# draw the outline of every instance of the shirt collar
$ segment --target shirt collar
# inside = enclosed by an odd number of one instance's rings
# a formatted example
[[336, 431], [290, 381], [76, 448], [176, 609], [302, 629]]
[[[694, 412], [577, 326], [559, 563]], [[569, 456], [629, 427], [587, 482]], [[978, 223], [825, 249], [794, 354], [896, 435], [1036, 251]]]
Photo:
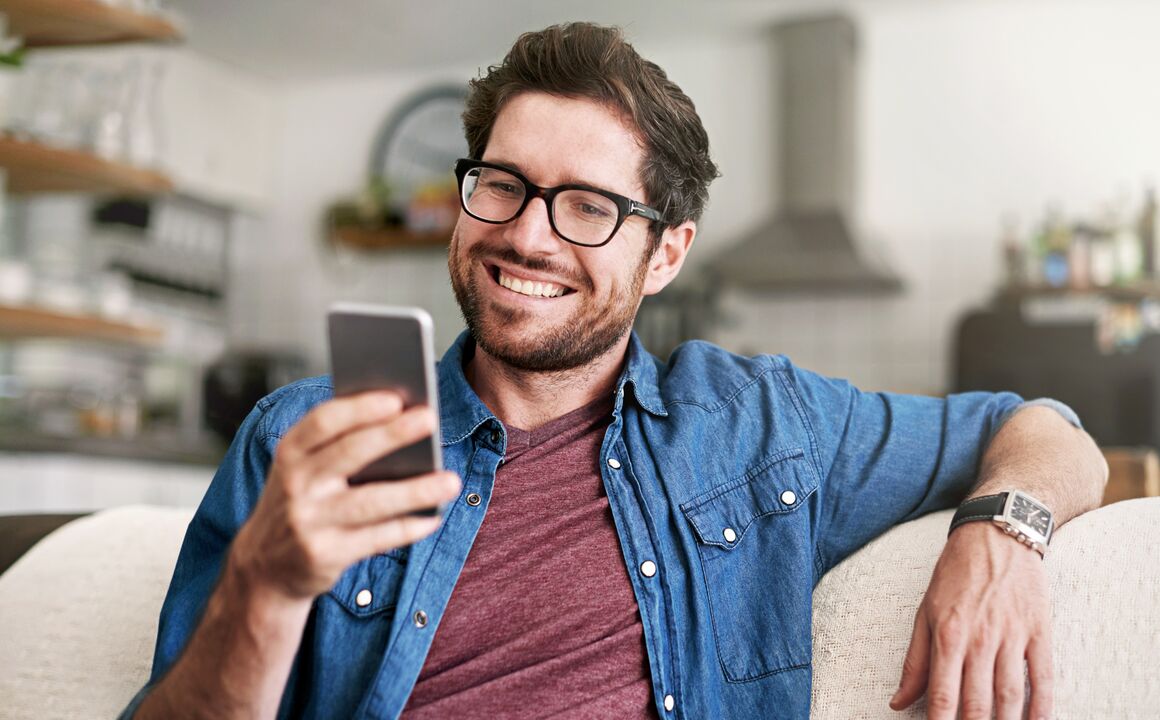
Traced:
[[481, 400], [467, 381], [464, 371], [464, 355], [474, 347], [469, 332], [465, 330], [448, 349], [438, 364], [437, 369], [440, 417], [441, 445], [448, 446], [457, 443], [469, 436], [480, 426], [490, 421], [499, 421]]
[[[466, 354], [473, 351], [473, 339], [465, 329], [448, 349], [438, 364], [437, 370], [442, 446], [448, 446], [457, 443], [469, 436], [480, 426], [490, 421], [499, 421], [480, 399], [468, 382], [464, 372], [464, 359]], [[616, 411], [620, 410], [622, 396], [626, 386], [630, 386], [637, 403], [646, 411], [657, 416], [667, 416], [667, 411], [660, 398], [658, 384], [658, 361], [644, 347], [634, 331], [630, 337], [625, 367], [617, 383]]]
[[668, 413], [660, 397], [658, 382], [658, 359], [647, 351], [636, 333], [632, 332], [630, 338], [626, 364], [617, 385], [618, 407], [620, 397], [626, 386], [631, 385], [636, 402], [646, 411], [656, 416], [665, 417]]

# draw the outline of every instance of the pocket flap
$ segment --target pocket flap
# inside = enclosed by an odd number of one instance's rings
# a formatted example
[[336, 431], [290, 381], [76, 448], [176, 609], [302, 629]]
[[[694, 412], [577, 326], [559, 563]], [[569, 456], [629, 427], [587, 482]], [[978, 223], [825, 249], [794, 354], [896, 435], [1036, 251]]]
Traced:
[[754, 520], [765, 515], [793, 512], [817, 487], [817, 479], [805, 459], [803, 448], [796, 448], [778, 451], [745, 473], [743, 477], [715, 488], [680, 506], [693, 527], [701, 543], [729, 550], [739, 545]]
[[351, 614], [362, 617], [373, 615], [391, 609], [396, 605], [399, 586], [405, 566], [406, 548], [386, 554], [376, 555], [359, 561], [346, 570], [328, 594], [333, 599]]

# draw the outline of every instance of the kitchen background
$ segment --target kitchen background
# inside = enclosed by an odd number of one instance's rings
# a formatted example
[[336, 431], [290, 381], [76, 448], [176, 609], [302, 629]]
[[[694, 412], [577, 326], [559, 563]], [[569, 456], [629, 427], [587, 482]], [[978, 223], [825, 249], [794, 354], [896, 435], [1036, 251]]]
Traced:
[[658, 354], [685, 337], [703, 337], [736, 351], [785, 353], [799, 365], [875, 390], [937, 394], [992, 385], [1057, 396], [1076, 405], [1103, 446], [1157, 446], [1158, 363], [1153, 186], [1160, 176], [1160, 54], [1156, 47], [1160, 5], [1124, 0], [1081, 2], [955, 0], [588, 2], [425, 3], [192, 0], [0, 0], [8, 39], [0, 49], [0, 163], [6, 183], [0, 244], [0, 512], [85, 510], [127, 503], [196, 504], [234, 425], [264, 388], [327, 370], [324, 310], [337, 299], [421, 305], [434, 315], [441, 350], [463, 327], [446, 278], [446, 180], [427, 169], [463, 153], [455, 122], [458, 88], [501, 56], [519, 32], [579, 18], [621, 25], [641, 53], [664, 67], [697, 103], [721, 171], [683, 277], [643, 311], [639, 329]]

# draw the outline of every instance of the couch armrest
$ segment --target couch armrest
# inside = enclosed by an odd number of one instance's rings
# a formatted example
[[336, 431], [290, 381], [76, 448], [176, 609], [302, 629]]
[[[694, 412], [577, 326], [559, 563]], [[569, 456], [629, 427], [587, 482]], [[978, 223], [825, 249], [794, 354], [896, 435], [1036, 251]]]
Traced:
[[0, 576], [15, 562], [43, 538], [61, 526], [84, 515], [86, 513], [75, 513], [73, 514], [42, 514], [8, 515], [0, 516]]
[[149, 507], [126, 507], [101, 512], [71, 522], [44, 538], [0, 577], [0, 709], [0, 717], [71, 718], [115, 717], [147, 680], [150, 671], [160, 608], [193, 510]]
[[[1058, 530], [1046, 559], [1053, 605], [1053, 660], [1055, 675], [1055, 717], [1059, 719], [1143, 718], [1160, 706], [1160, 678], [1155, 671], [1160, 649], [1160, 497], [1114, 503], [1076, 518]], [[953, 511], [944, 511], [898, 526], [849, 557], [823, 578], [814, 592], [814, 680], [811, 718], [925, 718], [925, 704], [922, 700], [905, 713], [894, 713], [887, 704], [897, 685], [917, 609], [943, 546]]]

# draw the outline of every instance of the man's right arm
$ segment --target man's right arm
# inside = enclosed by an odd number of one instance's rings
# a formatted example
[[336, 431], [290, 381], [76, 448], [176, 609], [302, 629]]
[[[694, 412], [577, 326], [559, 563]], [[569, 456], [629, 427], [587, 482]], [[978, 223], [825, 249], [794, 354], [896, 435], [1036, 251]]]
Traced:
[[176, 661], [140, 703], [133, 718], [214, 717], [273, 717], [276, 713], [315, 597], [331, 588], [344, 570], [357, 560], [417, 541], [437, 529], [438, 519], [409, 514], [454, 498], [460, 489], [456, 475], [442, 472], [402, 481], [349, 486], [346, 479], [373, 460], [431, 435], [435, 415], [425, 407], [403, 411], [399, 397], [391, 393], [375, 392], [323, 402], [312, 410], [280, 440], [257, 506], [230, 545], [222, 570], [195, 630]]

